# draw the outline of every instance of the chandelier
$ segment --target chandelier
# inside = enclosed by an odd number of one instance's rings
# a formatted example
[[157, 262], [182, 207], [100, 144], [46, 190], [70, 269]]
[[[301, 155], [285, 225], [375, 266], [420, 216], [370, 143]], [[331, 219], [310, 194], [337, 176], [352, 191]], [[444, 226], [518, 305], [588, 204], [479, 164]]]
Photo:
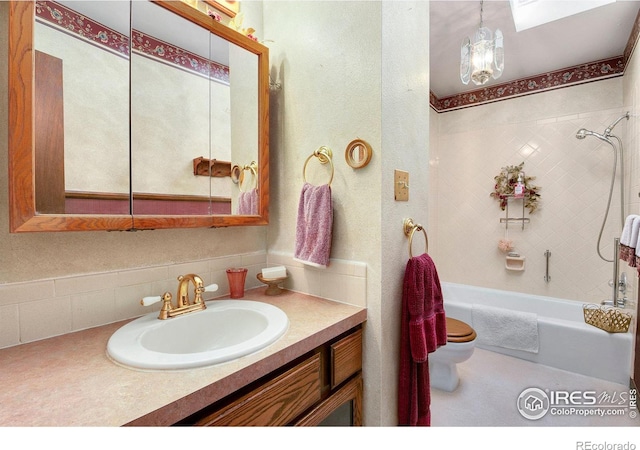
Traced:
[[463, 41], [461, 48], [460, 76], [463, 84], [467, 85], [471, 79], [475, 85], [484, 85], [490, 78], [497, 79], [501, 76], [504, 66], [504, 59], [503, 36], [500, 30], [496, 29], [495, 34], [488, 28], [483, 26], [483, 0], [480, 3], [480, 26], [475, 32], [473, 44], [467, 36]]

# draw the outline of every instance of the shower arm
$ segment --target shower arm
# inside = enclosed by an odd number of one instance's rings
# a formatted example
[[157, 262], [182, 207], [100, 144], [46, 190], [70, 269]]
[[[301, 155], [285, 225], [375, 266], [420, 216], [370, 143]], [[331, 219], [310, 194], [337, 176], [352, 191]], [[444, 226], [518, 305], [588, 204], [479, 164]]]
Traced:
[[628, 120], [630, 116], [628, 111], [627, 113], [621, 116], [615, 121], [605, 129], [604, 136], [611, 136], [611, 132], [613, 129], [621, 120], [626, 118]]

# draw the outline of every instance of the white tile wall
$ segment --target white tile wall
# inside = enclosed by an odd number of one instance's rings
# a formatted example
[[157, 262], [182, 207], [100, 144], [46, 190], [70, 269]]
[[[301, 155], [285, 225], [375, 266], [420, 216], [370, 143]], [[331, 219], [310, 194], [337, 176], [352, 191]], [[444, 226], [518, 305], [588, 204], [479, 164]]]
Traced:
[[159, 309], [159, 304], [143, 307], [138, 302], [144, 296], [159, 295], [166, 291], [174, 292], [177, 286], [177, 277], [182, 274], [195, 273], [201, 276], [206, 284], [215, 283], [219, 285], [218, 294], [223, 295], [229, 292], [226, 269], [230, 267], [245, 267], [249, 269], [246, 282], [247, 289], [263, 286], [255, 276], [266, 266], [286, 265], [290, 278], [283, 284], [286, 288], [347, 303], [364, 306], [366, 302], [366, 265], [360, 262], [332, 260], [328, 269], [313, 269], [293, 260], [292, 255], [259, 253], [254, 253], [215, 258], [187, 263], [84, 275], [31, 282], [0, 285], [0, 348], [16, 345], [136, 317]]
[[287, 269], [289, 278], [284, 284], [285, 288], [300, 292], [329, 299], [334, 301], [351, 304], [362, 307], [366, 307], [366, 284], [367, 268], [366, 263], [354, 261], [331, 259], [330, 263], [326, 269], [315, 268], [293, 260], [293, 255], [279, 252], [269, 252], [269, 266], [284, 265]]
[[[475, 107], [473, 113], [453, 112], [466, 127], [449, 117], [435, 119], [441, 130], [433, 138], [430, 158], [432, 171], [430, 229], [440, 276], [443, 280], [467, 284], [598, 303], [611, 296], [608, 280], [612, 278], [612, 264], [604, 262], [597, 255], [596, 244], [606, 205], [613, 162], [613, 151], [609, 145], [593, 137], [582, 140], [575, 139], [576, 131], [582, 127], [602, 133], [607, 126], [627, 110], [624, 106], [611, 107], [609, 102], [601, 102], [601, 109], [585, 108], [589, 112], [567, 114], [567, 104], [575, 105], [578, 111], [584, 94], [593, 99], [615, 87], [621, 90], [621, 82], [594, 82], [573, 91], [569, 88], [494, 105]], [[509, 224], [508, 231], [499, 219], [506, 215], [498, 206], [498, 201], [490, 197], [496, 176], [503, 166], [523, 163], [525, 174], [536, 177], [534, 184], [540, 186], [540, 208], [529, 216], [531, 222], [522, 230], [519, 225]], [[620, 235], [619, 187], [616, 183], [606, 228], [603, 234], [602, 254], [610, 259], [613, 254], [613, 238]], [[637, 170], [632, 170], [631, 155], [637, 152], [632, 140], [627, 138], [628, 123], [624, 120], [613, 131], [624, 141], [626, 153], [625, 192], [630, 193], [631, 183], [637, 184]], [[514, 241], [516, 251], [527, 258], [523, 273], [505, 270], [505, 255], [498, 250], [497, 243], [504, 236]], [[550, 251], [550, 283], [544, 282], [546, 249]], [[638, 200], [626, 198], [626, 214], [638, 212], [630, 209]], [[543, 95], [548, 99], [543, 115], [537, 107]], [[516, 217], [522, 206], [512, 204], [509, 215]], [[528, 116], [522, 112], [529, 107], [532, 114]], [[473, 120], [482, 116], [481, 123]], [[554, 112], [550, 105], [558, 105]]]

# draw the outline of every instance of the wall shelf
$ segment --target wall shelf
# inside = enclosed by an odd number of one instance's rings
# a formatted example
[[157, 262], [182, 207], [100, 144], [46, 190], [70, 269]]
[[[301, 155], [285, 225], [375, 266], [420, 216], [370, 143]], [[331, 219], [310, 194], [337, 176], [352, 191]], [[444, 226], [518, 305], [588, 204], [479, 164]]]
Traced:
[[[518, 198], [512, 195], [508, 195], [505, 209], [505, 217], [500, 219], [500, 223], [505, 223], [505, 229], [508, 229], [508, 223], [521, 223], [521, 229], [524, 230], [524, 224], [530, 222], [530, 219], [525, 217], [525, 199], [528, 197], [526, 196]], [[509, 217], [509, 204], [511, 200], [521, 200], [522, 204], [522, 213], [520, 217]]]
[[194, 176], [226, 177], [231, 175], [231, 162], [205, 158], [201, 156], [193, 159], [193, 164]]

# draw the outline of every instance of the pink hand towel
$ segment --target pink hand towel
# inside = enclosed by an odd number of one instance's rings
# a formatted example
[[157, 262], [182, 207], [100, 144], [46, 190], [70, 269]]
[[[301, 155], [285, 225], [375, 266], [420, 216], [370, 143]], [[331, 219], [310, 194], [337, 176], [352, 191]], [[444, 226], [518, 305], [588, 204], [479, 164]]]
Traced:
[[424, 254], [411, 258], [407, 263], [404, 280], [402, 302], [400, 363], [398, 394], [398, 425], [430, 426], [430, 388], [428, 355], [447, 342], [446, 320], [440, 283], [435, 265], [429, 255]]
[[238, 214], [243, 215], [258, 215], [258, 195], [257, 190], [255, 188], [245, 192], [241, 192], [238, 197]]
[[330, 185], [314, 186], [305, 182], [302, 189], [299, 203], [296, 230], [296, 237], [294, 259], [300, 262], [317, 267], [326, 268], [329, 262], [332, 237], [333, 210]]

